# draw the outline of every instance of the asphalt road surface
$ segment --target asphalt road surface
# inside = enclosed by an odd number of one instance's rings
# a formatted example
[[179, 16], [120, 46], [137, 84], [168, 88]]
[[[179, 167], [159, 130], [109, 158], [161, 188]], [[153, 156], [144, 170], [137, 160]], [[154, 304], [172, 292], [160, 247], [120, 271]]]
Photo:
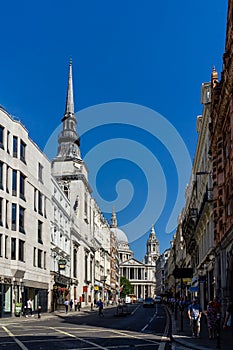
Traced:
[[97, 311], [83, 310], [79, 313], [73, 312], [67, 315], [63, 314], [53, 317], [43, 314], [41, 319], [31, 318], [16, 320], [17, 319], [0, 320], [0, 349], [14, 350], [19, 349], [27, 350], [64, 349], [68, 349], [72, 350], [77, 349], [87, 350], [98, 349], [123, 349], [135, 348], [145, 350], [149, 349], [162, 350], [169, 349], [171, 344], [168, 337], [169, 320], [164, 306], [160, 304], [156, 304], [154, 308], [144, 308], [141, 303], [133, 305], [129, 305], [127, 309], [120, 309], [117, 314], [117, 309], [112, 307], [104, 309], [104, 316], [99, 316]]

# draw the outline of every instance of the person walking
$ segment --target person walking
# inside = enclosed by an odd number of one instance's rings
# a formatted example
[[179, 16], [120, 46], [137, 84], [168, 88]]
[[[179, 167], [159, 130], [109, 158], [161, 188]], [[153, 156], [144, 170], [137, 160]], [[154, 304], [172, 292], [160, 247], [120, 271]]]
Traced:
[[71, 299], [69, 303], [70, 307], [70, 311], [72, 311], [73, 304], [73, 300]]
[[30, 297], [27, 301], [27, 308], [28, 312], [30, 315], [31, 317], [32, 315], [32, 310], [33, 306], [31, 298]]
[[66, 299], [64, 303], [65, 307], [66, 315], [68, 313], [69, 301]]
[[188, 310], [188, 316], [190, 320], [190, 323], [192, 332], [192, 336], [200, 337], [200, 322], [202, 310], [201, 307], [197, 301], [197, 299], [193, 299], [193, 300], [192, 304], [189, 305]]
[[78, 301], [76, 297], [74, 300], [74, 305], [75, 311], [77, 311], [77, 307]]
[[214, 303], [215, 302], [211, 301], [208, 303], [206, 315], [207, 317], [207, 323], [209, 335], [209, 339], [214, 339], [215, 335], [216, 328], [217, 324], [217, 311], [214, 305]]
[[99, 311], [99, 316], [103, 316], [102, 317], [104, 316], [103, 311], [103, 303], [101, 299], [98, 301], [97, 307], [98, 305]]

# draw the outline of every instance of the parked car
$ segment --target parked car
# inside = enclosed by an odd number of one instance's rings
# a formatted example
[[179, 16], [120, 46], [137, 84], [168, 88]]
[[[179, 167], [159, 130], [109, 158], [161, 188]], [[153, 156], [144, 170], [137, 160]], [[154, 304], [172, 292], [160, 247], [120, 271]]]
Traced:
[[155, 299], [155, 303], [161, 303], [162, 301], [162, 297], [160, 296], [156, 296]]
[[143, 303], [143, 307], [154, 307], [154, 299], [150, 297], [149, 297], [145, 298], [145, 299]]
[[144, 299], [140, 297], [137, 299], [138, 304], [139, 303], [143, 303], [144, 301]]

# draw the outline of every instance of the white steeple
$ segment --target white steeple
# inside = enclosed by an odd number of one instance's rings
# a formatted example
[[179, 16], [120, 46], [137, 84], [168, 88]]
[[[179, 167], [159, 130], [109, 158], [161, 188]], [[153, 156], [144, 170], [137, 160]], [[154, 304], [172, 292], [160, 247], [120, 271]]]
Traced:
[[76, 126], [77, 122], [74, 112], [74, 101], [73, 90], [72, 67], [72, 60], [70, 60], [69, 69], [68, 81], [65, 112], [62, 119], [63, 129], [58, 139], [59, 144], [57, 156], [56, 158], [59, 158], [63, 160], [72, 159], [81, 159], [80, 150], [79, 145], [80, 147], [80, 141], [76, 130]]

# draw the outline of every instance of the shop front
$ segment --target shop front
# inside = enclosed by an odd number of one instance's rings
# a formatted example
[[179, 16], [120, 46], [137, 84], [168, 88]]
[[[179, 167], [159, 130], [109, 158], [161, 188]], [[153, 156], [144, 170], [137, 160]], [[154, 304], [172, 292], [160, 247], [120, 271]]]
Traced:
[[53, 288], [51, 292], [52, 293], [51, 298], [51, 311], [61, 310], [64, 309], [64, 302], [67, 298], [68, 301], [70, 298], [70, 287], [69, 289], [70, 283], [70, 278], [67, 277], [59, 274], [54, 274], [53, 279]]
[[5, 278], [1, 278], [0, 289], [0, 318], [9, 317], [13, 316], [12, 315], [12, 280], [11, 278], [3, 277]]

